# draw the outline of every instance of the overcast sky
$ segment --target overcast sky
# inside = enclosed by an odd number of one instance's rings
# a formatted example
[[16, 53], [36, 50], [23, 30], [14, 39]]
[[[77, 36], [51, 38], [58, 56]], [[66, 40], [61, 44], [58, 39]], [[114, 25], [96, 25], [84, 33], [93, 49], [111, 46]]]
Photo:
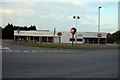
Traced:
[[44, 0], [44, 2], [41, 0], [22, 0], [2, 0], [0, 4], [1, 6], [0, 10], [0, 14], [2, 18], [0, 20], [0, 26], [4, 26], [3, 27], [8, 23], [11, 23], [15, 25], [24, 26], [26, 26], [35, 25], [39, 31], [41, 29], [47, 30], [51, 30], [52, 32], [54, 27], [55, 29], [56, 27], [57, 31], [70, 31], [70, 28], [75, 26], [76, 28], [75, 24], [76, 20], [71, 17], [75, 15], [78, 16], [80, 16], [80, 18], [77, 22], [77, 28], [79, 32], [97, 32], [98, 26], [98, 7], [101, 6], [102, 6], [101, 11], [101, 32], [114, 32], [118, 30], [118, 2], [119, 0], [80, 0], [58, 0], [60, 1], [52, 0]]

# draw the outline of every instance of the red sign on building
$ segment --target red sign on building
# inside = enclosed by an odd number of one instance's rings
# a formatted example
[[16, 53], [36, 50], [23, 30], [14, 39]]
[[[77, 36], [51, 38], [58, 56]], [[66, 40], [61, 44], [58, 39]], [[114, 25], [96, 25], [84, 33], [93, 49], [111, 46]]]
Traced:
[[76, 32], [76, 28], [72, 27], [70, 31], [73, 36]]
[[58, 32], [57, 35], [60, 36], [63, 34], [60, 32]]
[[97, 35], [100, 39], [102, 36], [102, 34], [100, 33]]

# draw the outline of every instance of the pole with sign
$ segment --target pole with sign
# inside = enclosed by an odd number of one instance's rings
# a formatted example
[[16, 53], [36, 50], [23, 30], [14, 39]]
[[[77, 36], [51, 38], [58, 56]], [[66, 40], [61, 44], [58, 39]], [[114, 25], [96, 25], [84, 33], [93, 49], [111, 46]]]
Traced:
[[17, 29], [18, 35], [18, 44], [19, 42], [19, 35], [20, 31], [21, 30]]
[[98, 38], [98, 44], [100, 44], [100, 39], [102, 36], [102, 34], [100, 33], [97, 34]]
[[54, 35], [53, 33], [54, 36], [53, 43], [55, 43], [55, 40], [56, 28], [54, 28]]
[[72, 35], [72, 46], [74, 46], [74, 42], [75, 38], [74, 40], [74, 35], [76, 32], [76, 28], [72, 27], [70, 31]]
[[61, 38], [60, 38], [62, 34], [63, 33], [59, 32], [57, 34], [59, 37], [59, 45], [61, 42]]

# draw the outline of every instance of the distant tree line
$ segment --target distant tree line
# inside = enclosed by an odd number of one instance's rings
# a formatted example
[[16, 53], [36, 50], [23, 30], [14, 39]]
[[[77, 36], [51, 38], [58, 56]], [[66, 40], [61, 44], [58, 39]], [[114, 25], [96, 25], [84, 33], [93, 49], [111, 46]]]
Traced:
[[36, 26], [35, 25], [33, 26], [31, 25], [30, 27], [24, 26], [25, 27], [17, 26], [12, 26], [14, 25], [9, 23], [3, 28], [2, 29], [2, 39], [14, 39], [14, 30], [19, 30], [17, 29], [22, 30], [36, 30]]
[[110, 33], [107, 34], [107, 43], [119, 43], [120, 45], [120, 30], [112, 34]]

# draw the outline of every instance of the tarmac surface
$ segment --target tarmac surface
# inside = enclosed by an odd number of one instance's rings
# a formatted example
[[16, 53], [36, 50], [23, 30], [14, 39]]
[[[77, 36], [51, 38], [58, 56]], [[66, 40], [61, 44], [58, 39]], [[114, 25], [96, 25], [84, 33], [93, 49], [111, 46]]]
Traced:
[[0, 50], [1, 53], [2, 51], [2, 71], [3, 69], [2, 76], [4, 78], [117, 78], [118, 76], [118, 50], [116, 49], [63, 49], [47, 48], [33, 47], [20, 45], [5, 43], [3, 43], [3, 46], [8, 48], [6, 49]]

